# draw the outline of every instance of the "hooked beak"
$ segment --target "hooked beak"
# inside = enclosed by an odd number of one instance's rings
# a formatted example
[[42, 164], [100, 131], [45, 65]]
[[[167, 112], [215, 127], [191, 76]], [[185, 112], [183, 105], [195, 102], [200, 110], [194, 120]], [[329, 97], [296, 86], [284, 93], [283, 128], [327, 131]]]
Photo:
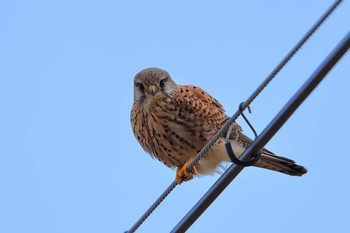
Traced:
[[150, 94], [155, 95], [158, 91], [158, 87], [156, 85], [152, 84], [148, 86], [147, 90]]

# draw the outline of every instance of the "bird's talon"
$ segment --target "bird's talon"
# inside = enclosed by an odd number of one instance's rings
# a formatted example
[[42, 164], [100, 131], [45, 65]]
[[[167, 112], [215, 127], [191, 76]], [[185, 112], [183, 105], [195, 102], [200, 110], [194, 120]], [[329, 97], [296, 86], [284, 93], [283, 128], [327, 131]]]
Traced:
[[198, 171], [196, 167], [197, 166], [193, 166], [192, 171], [191, 171], [193, 175], [198, 175]]
[[178, 167], [177, 171], [176, 172], [176, 181], [179, 185], [180, 184], [184, 181], [188, 181], [192, 179], [193, 177], [193, 175], [198, 175], [198, 171], [196, 167], [197, 166], [193, 166], [191, 171], [189, 171], [187, 170], [187, 166], [191, 163], [192, 159], [187, 160], [185, 163], [182, 167]]

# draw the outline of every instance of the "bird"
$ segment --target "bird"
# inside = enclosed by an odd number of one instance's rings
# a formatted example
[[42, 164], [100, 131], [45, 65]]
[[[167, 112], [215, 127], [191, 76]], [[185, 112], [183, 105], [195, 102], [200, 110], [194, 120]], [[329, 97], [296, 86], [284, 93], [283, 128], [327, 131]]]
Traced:
[[[187, 181], [198, 175], [212, 175], [216, 173], [222, 173], [224, 165], [231, 162], [225, 148], [226, 138], [221, 136], [194, 166], [189, 172], [187, 167], [198, 153], [226, 122], [229, 118], [225, 113], [223, 106], [207, 92], [199, 87], [192, 85], [180, 85], [175, 82], [167, 71], [154, 67], [141, 70], [134, 76], [134, 99], [130, 115], [130, 119], [133, 132], [141, 147], [154, 158], [158, 159], [168, 167], [176, 169], [176, 179], [177, 184]], [[261, 151], [261, 156], [254, 166], [271, 170], [294, 176], [301, 176], [306, 173], [307, 169], [288, 158], [276, 155], [264, 147]], [[229, 139], [234, 153], [238, 158], [253, 141], [243, 133], [242, 129], [235, 121]]]

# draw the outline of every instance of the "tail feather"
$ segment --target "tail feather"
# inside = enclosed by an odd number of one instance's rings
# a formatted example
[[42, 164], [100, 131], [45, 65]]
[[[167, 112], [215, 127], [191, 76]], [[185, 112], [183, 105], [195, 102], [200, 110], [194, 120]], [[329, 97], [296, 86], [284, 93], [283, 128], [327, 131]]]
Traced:
[[269, 151], [265, 150], [262, 153], [260, 160], [255, 164], [253, 165], [255, 166], [280, 172], [286, 174], [294, 176], [301, 176], [306, 173], [307, 173], [307, 169], [304, 167], [295, 163], [296, 162], [292, 160], [284, 157], [275, 155]]

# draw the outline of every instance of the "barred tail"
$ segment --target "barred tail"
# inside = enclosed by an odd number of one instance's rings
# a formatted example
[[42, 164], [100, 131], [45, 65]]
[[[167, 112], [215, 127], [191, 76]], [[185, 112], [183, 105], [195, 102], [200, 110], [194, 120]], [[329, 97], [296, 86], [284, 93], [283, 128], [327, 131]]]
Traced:
[[295, 163], [296, 162], [292, 160], [287, 158], [275, 155], [272, 153], [266, 150], [265, 152], [265, 149], [262, 153], [260, 160], [255, 164], [253, 165], [255, 166], [280, 172], [286, 174], [294, 176], [301, 176], [306, 173], [307, 173], [307, 169], [304, 167]]

